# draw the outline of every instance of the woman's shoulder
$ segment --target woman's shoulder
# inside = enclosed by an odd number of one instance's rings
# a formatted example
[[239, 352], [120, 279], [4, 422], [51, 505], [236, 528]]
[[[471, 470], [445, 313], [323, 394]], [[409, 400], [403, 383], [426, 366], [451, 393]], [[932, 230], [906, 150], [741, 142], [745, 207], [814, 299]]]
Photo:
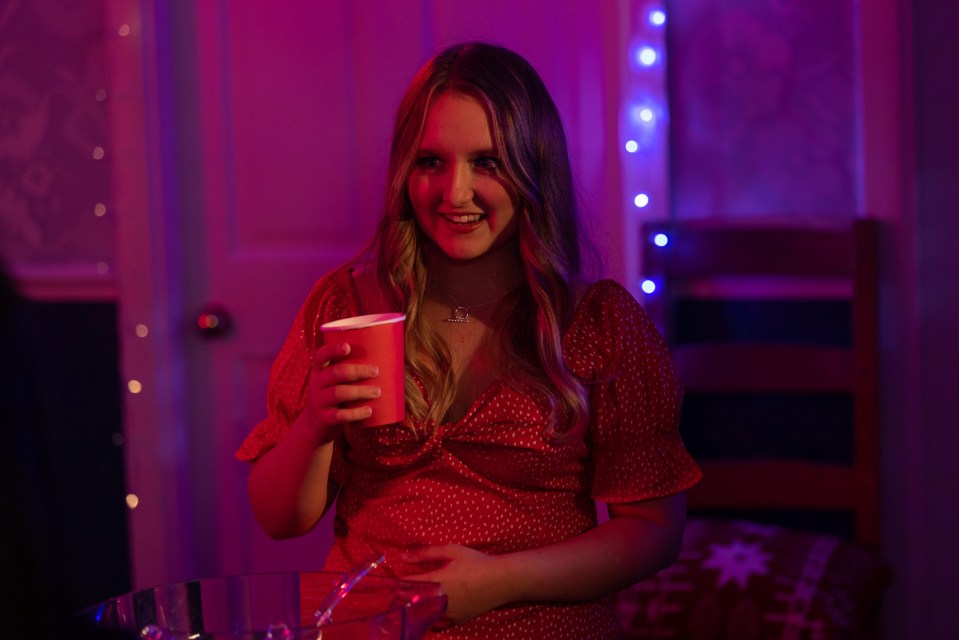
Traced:
[[341, 265], [326, 273], [315, 281], [309, 296], [310, 300], [331, 299], [342, 299], [355, 298], [356, 294], [352, 282], [352, 275], [353, 267], [349, 265]]
[[375, 266], [371, 261], [359, 261], [351, 264], [349, 268], [351, 286], [356, 295], [359, 312], [364, 314], [397, 311], [387, 304], [378, 279]]
[[312, 318], [312, 322], [317, 325], [324, 322], [354, 315], [358, 315], [359, 303], [356, 289], [353, 284], [352, 269], [351, 265], [341, 265], [326, 273], [317, 279], [302, 306], [300, 313]]
[[638, 351], [648, 351], [649, 347], [662, 345], [662, 339], [653, 322], [641, 305], [625, 286], [612, 279], [600, 279], [586, 286], [572, 323], [564, 338], [564, 346], [571, 368], [584, 379], [591, 380], [602, 379], [609, 376], [615, 369], [633, 358]]
[[645, 331], [651, 327], [652, 323], [643, 307], [628, 289], [616, 280], [610, 279], [600, 279], [583, 285], [580, 295], [578, 291], [578, 302], [570, 330], [572, 334], [587, 334], [595, 338], [600, 333], [605, 338], [618, 342], [627, 336], [623, 334], [638, 329]]
[[635, 312], [638, 308], [641, 312], [640, 305], [630, 292], [616, 280], [606, 278], [593, 281], [585, 281], [576, 285], [577, 311], [603, 312], [616, 311], [627, 309]]
[[338, 308], [347, 307], [353, 315], [391, 311], [396, 309], [387, 309], [384, 296], [377, 277], [375, 266], [370, 262], [362, 260], [354, 260], [332, 270], [321, 277], [315, 282], [307, 303], [320, 307], [332, 306]]

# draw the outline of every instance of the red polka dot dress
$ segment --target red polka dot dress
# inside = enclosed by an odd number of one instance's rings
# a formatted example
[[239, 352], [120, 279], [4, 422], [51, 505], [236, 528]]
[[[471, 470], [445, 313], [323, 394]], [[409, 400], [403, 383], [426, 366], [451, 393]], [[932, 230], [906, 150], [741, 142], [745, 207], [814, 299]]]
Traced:
[[[591, 411], [589, 429], [583, 438], [557, 441], [546, 436], [548, 405], [523, 384], [500, 381], [487, 388], [461, 420], [429, 428], [420, 424], [374, 428], [347, 428], [335, 447], [332, 476], [341, 489], [336, 502], [335, 541], [325, 569], [342, 572], [376, 552], [387, 556], [386, 573], [401, 576], [416, 571], [389, 560], [401, 550], [427, 545], [460, 544], [494, 555], [545, 546], [580, 534], [597, 525], [595, 502], [628, 502], [666, 496], [689, 488], [699, 480], [700, 470], [687, 452], [678, 433], [682, 388], [661, 336], [635, 299], [615, 281], [601, 280], [586, 290], [562, 343], [568, 367], [589, 385]], [[255, 427], [236, 454], [240, 460], [254, 460], [278, 442], [303, 408], [307, 378], [320, 324], [361, 312], [349, 269], [342, 268], [320, 280], [304, 304], [273, 367], [268, 393], [268, 418]], [[555, 639], [620, 638], [622, 633], [607, 601], [573, 605], [534, 604], [506, 607], [428, 637], [439, 638]]]

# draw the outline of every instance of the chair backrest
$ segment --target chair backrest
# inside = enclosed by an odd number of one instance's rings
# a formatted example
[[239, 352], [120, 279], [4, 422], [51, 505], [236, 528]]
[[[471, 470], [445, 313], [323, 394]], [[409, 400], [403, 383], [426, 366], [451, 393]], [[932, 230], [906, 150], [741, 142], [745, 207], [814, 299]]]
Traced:
[[[690, 511], [762, 512], [773, 511], [851, 513], [851, 536], [866, 547], [879, 548], [877, 262], [878, 222], [861, 218], [840, 229], [756, 221], [701, 221], [648, 223], [644, 227], [643, 260], [646, 296], [643, 304], [668, 340], [686, 388], [683, 431], [691, 450], [702, 462], [705, 479], [689, 493]], [[757, 431], [747, 433], [744, 429], [750, 422]]]

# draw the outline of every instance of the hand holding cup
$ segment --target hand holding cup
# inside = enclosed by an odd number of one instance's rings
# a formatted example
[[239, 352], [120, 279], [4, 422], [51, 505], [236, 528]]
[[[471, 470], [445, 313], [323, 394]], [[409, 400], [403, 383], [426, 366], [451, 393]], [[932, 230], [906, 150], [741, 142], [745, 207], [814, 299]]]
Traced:
[[[322, 378], [333, 383], [317, 393], [324, 396], [319, 404], [335, 411], [336, 422], [345, 422], [362, 427], [373, 427], [402, 422], [405, 418], [404, 337], [405, 314], [387, 313], [358, 316], [326, 323], [320, 327], [324, 344], [317, 352], [317, 358], [330, 358]], [[318, 375], [315, 364], [313, 375]]]

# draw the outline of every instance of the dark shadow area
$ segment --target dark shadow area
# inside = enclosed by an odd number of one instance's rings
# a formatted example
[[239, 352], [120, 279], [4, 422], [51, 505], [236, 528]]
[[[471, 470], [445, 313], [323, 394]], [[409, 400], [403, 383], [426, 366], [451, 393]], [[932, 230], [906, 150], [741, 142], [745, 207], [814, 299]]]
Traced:
[[4, 634], [8, 637], [52, 638], [92, 636], [74, 626], [73, 613], [88, 604], [130, 590], [122, 449], [116, 313], [113, 303], [53, 303], [28, 301], [19, 296], [11, 280], [0, 272], [0, 419], [5, 443], [0, 464], [0, 507], [5, 519], [0, 547], [9, 559], [4, 563], [4, 579], [11, 594], [3, 599]]
[[759, 342], [772, 341], [784, 343], [846, 346], [852, 343], [849, 301], [797, 300], [690, 300], [678, 299], [673, 313], [676, 323], [675, 344], [683, 344], [719, 341]]

